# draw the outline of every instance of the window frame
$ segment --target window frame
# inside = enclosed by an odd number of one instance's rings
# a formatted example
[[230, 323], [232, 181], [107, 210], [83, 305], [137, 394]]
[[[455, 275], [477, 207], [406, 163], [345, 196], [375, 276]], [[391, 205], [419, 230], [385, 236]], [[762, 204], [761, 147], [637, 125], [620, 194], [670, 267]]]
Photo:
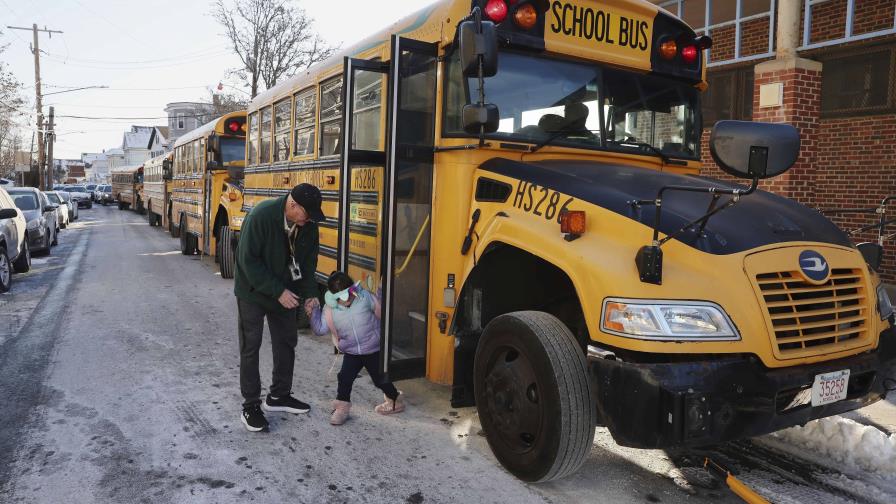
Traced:
[[[258, 163], [259, 165], [268, 164], [268, 165], [272, 163], [273, 155], [272, 143], [273, 139], [274, 115], [273, 104], [268, 104], [258, 110], [259, 114], [259, 130]], [[263, 143], [266, 136], [270, 142], [268, 155], [266, 160], [262, 161], [262, 157]], [[264, 114], [266, 110], [270, 115], [268, 130], [266, 135], [264, 124]]]
[[[731, 74], [733, 81], [730, 102], [732, 112], [731, 117], [720, 117], [713, 121], [707, 120], [706, 107], [706, 91], [701, 93], [701, 112], [703, 129], [712, 128], [718, 120], [738, 120], [751, 121], [755, 113], [753, 101], [755, 93], [755, 68], [752, 64], [733, 67], [727, 67], [707, 73], [706, 78], [708, 85], [711, 77], [718, 77]], [[750, 107], [749, 114], [746, 113], [745, 103], [742, 98], [747, 90], [747, 81], [751, 84], [749, 91]]]
[[[857, 117], [890, 114], [896, 113], [896, 42], [890, 40], [879, 43], [867, 44], [836, 50], [829, 49], [815, 52], [813, 58], [823, 63], [822, 80], [819, 90], [819, 114], [821, 119], [834, 118]], [[885, 105], [860, 108], [825, 109], [824, 76], [826, 69], [830, 66], [836, 66], [836, 61], [840, 61], [864, 54], [877, 52], [885, 52], [889, 53], [887, 57], [889, 61], [889, 72], [887, 72], [887, 96]]]
[[[291, 138], [292, 146], [292, 159], [309, 159], [314, 157], [318, 152], [317, 130], [319, 113], [320, 93], [320, 86], [312, 85], [293, 94], [293, 102], [291, 118], [292, 122]], [[310, 125], [304, 126], [299, 126], [296, 108], [298, 106], [300, 98], [304, 100], [308, 96], [313, 97], [314, 102], [312, 108]], [[311, 131], [310, 152], [305, 152], [301, 154], [297, 154], [298, 144], [298, 139], [297, 134], [301, 131]]]
[[[319, 85], [319, 94], [317, 110], [317, 118], [318, 128], [316, 141], [317, 145], [316, 150], [320, 159], [328, 159], [341, 156], [346, 146], [341, 146], [338, 152], [332, 154], [322, 155], [322, 144], [324, 128], [324, 124], [338, 123], [339, 127], [339, 135], [337, 141], [337, 145], [341, 142], [342, 137], [345, 133], [343, 129], [345, 106], [344, 100], [345, 92], [345, 82], [342, 74], [338, 74], [325, 80], [322, 80]], [[338, 116], [329, 118], [325, 121], [320, 117], [324, 111], [323, 104], [324, 89], [327, 85], [339, 81], [340, 96], [344, 98], [340, 108]]]
[[[288, 96], [272, 104], [272, 132], [271, 163], [279, 163], [288, 162], [292, 156], [292, 133], [293, 129], [292, 125], [293, 111], [294, 103], [293, 105], [292, 96]], [[277, 112], [278, 106], [282, 106], [284, 103], [288, 104], [286, 125], [282, 131], [277, 129]], [[286, 155], [283, 159], [278, 159], [276, 154], [278, 149], [277, 147], [278, 137], [287, 136], [287, 150]]]

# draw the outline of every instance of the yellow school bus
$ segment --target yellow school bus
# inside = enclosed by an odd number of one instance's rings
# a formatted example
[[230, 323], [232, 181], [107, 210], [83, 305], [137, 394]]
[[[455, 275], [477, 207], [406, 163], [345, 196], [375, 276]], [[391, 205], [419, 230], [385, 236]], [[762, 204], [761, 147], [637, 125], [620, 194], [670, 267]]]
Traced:
[[170, 152], [147, 160], [144, 164], [143, 197], [146, 202], [145, 204], [149, 225], [165, 227], [169, 226], [166, 210], [169, 204], [170, 191], [168, 187], [172, 155]]
[[142, 213], [144, 209], [143, 202], [143, 166], [138, 166], [124, 167], [113, 170], [110, 175], [113, 196], [117, 202], [119, 210], [123, 210], [131, 207], [138, 213]]
[[392, 380], [420, 376], [452, 387], [452, 406], [476, 405], [488, 441], [497, 458], [510, 472], [527, 481], [545, 481], [573, 473], [589, 454], [595, 424], [605, 425], [621, 445], [650, 448], [705, 445], [758, 435], [867, 405], [886, 395], [884, 365], [896, 355], [891, 306], [877, 274], [843, 232], [815, 211], [757, 188], [758, 182], [789, 169], [799, 153], [799, 135], [792, 126], [720, 121], [709, 143], [712, 154], [724, 170], [745, 180], [741, 185], [698, 177], [701, 164], [700, 92], [706, 89], [704, 52], [712, 43], [666, 11], [642, 0], [441, 0], [256, 97], [248, 107], [245, 209], [305, 181], [319, 185], [324, 199], [318, 279], [340, 268], [383, 296], [381, 367]]
[[244, 216], [242, 197], [242, 185], [245, 145], [245, 111], [239, 111], [224, 115], [178, 138], [173, 148], [171, 193], [168, 217], [173, 227], [173, 235], [180, 238], [181, 252], [186, 255], [200, 253], [215, 256], [219, 264], [222, 277], [233, 278], [234, 230], [238, 230]]

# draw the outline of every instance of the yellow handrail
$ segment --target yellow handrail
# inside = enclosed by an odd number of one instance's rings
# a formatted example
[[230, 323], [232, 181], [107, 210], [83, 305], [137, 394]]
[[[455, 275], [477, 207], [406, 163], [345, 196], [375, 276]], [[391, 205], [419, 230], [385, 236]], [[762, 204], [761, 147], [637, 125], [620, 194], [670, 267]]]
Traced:
[[395, 275], [396, 278], [405, 270], [408, 265], [410, 260], [422, 237], [424, 231], [428, 225], [430, 221], [430, 217], [428, 214], [418, 233], [416, 238], [401, 267], [396, 270]]

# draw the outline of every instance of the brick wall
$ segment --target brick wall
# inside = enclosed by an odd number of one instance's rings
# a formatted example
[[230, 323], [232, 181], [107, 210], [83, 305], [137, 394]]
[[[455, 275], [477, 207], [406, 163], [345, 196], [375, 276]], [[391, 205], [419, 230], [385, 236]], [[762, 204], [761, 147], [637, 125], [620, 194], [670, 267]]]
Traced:
[[[769, 181], [764, 181], [760, 187], [795, 199], [808, 206], [825, 209], [876, 206], [886, 196], [896, 195], [896, 114], [870, 115], [820, 120], [820, 74], [795, 69], [792, 73], [757, 74], [753, 93], [754, 113], [753, 120], [768, 122], [789, 122], [801, 131], [802, 149], [799, 161], [788, 173]], [[846, 15], [846, 0], [833, 0], [813, 6], [812, 43], [843, 37]], [[859, 34], [886, 29], [892, 26], [896, 0], [861, 0], [856, 2], [854, 33]], [[743, 55], [758, 54], [767, 50], [768, 23], [744, 22], [741, 42]], [[785, 88], [784, 107], [761, 109], [758, 103], [758, 91], [762, 83], [793, 80], [793, 87]], [[744, 182], [724, 174], [711, 159], [708, 143], [710, 130], [706, 129], [702, 138], [703, 167], [702, 174], [732, 182]], [[896, 283], [896, 238], [885, 242], [885, 255], [881, 273], [886, 282]], [[715, 45], [713, 59], [733, 53], [733, 32], [717, 31], [713, 35]], [[871, 215], [840, 215], [831, 217], [842, 229], [849, 230], [873, 223]], [[854, 235], [854, 242], [876, 241], [876, 231]], [[834, 48], [823, 48], [802, 55], [809, 58]], [[866, 41], [837, 46], [861, 46]], [[896, 203], [891, 208], [891, 217], [896, 217]], [[896, 225], [889, 231], [896, 234]], [[724, 35], [730, 40], [720, 40]]]

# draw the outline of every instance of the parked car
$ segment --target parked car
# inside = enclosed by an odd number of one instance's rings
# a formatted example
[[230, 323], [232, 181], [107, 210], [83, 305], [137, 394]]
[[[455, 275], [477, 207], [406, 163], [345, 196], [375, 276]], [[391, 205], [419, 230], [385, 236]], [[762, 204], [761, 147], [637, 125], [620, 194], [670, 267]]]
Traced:
[[84, 186], [72, 185], [74, 186], [68, 186], [62, 189], [63, 190], [70, 193], [74, 199], [76, 199], [79, 207], [88, 208], [92, 208], [93, 202], [89, 194]]
[[86, 183], [85, 188], [90, 196], [90, 198], [92, 202], [96, 202], [96, 195], [95, 190], [98, 185], [99, 184], [87, 184]]
[[0, 185], [0, 292], [8, 292], [11, 286], [11, 275], [13, 271], [20, 272], [27, 272], [31, 265], [30, 254], [26, 231], [26, 222], [23, 212], [16, 207], [14, 202], [4, 188]]
[[65, 229], [68, 225], [70, 221], [69, 208], [67, 204], [61, 199], [59, 191], [45, 191], [44, 193], [48, 199], [52, 204], [57, 205], [57, 222], [60, 229]]
[[101, 203], [105, 206], [109, 204], [114, 203], [114, 197], [112, 193], [112, 189], [111, 185], [107, 184], [102, 186], [102, 194]]
[[79, 216], [78, 207], [77, 203], [73, 200], [71, 194], [67, 192], [63, 191], [57, 191], [57, 193], [60, 197], [66, 204], [68, 206], [70, 221], [74, 221], [78, 220]]
[[28, 187], [12, 188], [7, 191], [12, 198], [16, 206], [22, 211], [27, 222], [26, 229], [29, 247], [32, 252], [42, 251], [49, 254], [52, 246], [58, 244], [57, 235], [58, 227], [57, 222], [56, 205], [51, 204], [47, 198], [37, 189]]

